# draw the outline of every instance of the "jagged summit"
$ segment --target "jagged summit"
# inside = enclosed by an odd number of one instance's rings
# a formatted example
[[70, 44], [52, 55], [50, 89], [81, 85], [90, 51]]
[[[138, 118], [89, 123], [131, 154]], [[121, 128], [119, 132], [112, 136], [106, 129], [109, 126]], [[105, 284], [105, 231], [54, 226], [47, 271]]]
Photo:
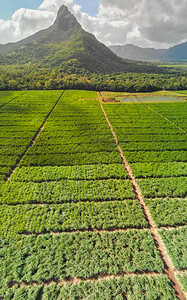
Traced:
[[70, 73], [75, 71], [71, 63], [90, 72], [101, 73], [126, 72], [153, 72], [156, 70], [152, 66], [140, 65], [131, 61], [126, 61], [120, 58], [104, 45], [97, 40], [94, 35], [85, 31], [78, 22], [73, 14], [68, 9], [64, 4], [59, 10], [54, 24], [48, 28], [40, 31], [25, 39], [16, 43], [10, 43], [6, 45], [0, 45], [0, 64], [8, 65], [13, 64], [38, 64], [39, 67], [47, 67], [52, 68], [60, 66], [66, 62], [71, 64], [70, 70], [66, 71]]
[[25, 46], [34, 42], [35, 44], [38, 43], [46, 44], [53, 43], [59, 43], [61, 42], [69, 39], [71, 35], [76, 34], [81, 31], [83, 31], [82, 27], [81, 26], [78, 22], [75, 17], [68, 9], [65, 5], [62, 5], [59, 10], [57, 14], [57, 17], [53, 25], [52, 25], [48, 28], [40, 31], [20, 41], [13, 43], [9, 43], [5, 45], [0, 45], [0, 54], [6, 54]]
[[75, 30], [79, 30], [81, 29], [81, 25], [78, 22], [73, 14], [71, 14], [71, 13], [65, 5], [62, 5], [58, 12], [57, 17], [53, 25], [52, 26], [55, 30], [60, 31], [66, 31], [74, 29]]

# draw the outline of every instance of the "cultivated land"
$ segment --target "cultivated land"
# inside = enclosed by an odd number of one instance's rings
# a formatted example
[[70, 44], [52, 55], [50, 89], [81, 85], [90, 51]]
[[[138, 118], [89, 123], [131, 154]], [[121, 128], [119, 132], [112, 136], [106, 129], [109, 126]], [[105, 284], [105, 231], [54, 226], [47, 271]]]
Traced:
[[[119, 99], [119, 94], [78, 91], [34, 91], [30, 92], [0, 92], [0, 226], [1, 238], [0, 254], [1, 258], [0, 271], [0, 299], [127, 299], [164, 299], [184, 299], [187, 292], [186, 274], [187, 264], [185, 239], [186, 235], [187, 187], [186, 181], [187, 169], [186, 142], [186, 108], [185, 93], [177, 94], [173, 92], [172, 96], [181, 97], [181, 101], [149, 103], [145, 102], [116, 103], [115, 98]], [[167, 96], [167, 91], [162, 96]]]

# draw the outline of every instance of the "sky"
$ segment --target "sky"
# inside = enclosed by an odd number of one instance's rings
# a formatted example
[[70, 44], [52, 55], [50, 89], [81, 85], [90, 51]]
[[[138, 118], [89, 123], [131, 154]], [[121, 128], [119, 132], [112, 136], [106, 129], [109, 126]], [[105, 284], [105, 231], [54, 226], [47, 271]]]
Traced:
[[8, 42], [14, 42], [22, 39], [42, 29], [49, 27], [55, 20], [57, 12], [61, 5], [65, 4], [75, 16], [85, 30], [94, 34], [98, 40], [107, 45], [119, 45], [132, 44], [143, 47], [168, 48], [171, 46], [187, 41], [187, 0], [0, 0], [0, 43], [4, 44]]

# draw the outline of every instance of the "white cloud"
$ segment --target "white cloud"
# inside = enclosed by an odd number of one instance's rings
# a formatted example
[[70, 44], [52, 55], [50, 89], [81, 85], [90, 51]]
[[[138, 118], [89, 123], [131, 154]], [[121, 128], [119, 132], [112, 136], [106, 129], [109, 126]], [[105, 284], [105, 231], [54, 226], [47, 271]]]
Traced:
[[132, 31], [127, 34], [129, 35], [124, 34], [124, 39], [127, 43], [130, 42], [134, 42], [135, 44], [150, 45], [158, 47], [167, 47], [174, 44], [187, 40], [187, 17], [186, 13], [187, 9], [187, 0], [130, 0], [132, 1], [126, 0], [102, 0], [99, 7], [99, 11], [98, 16], [101, 18], [107, 18], [108, 15], [112, 19], [121, 19], [132, 25]]
[[44, 0], [37, 10], [21, 8], [15, 12], [9, 21], [0, 20], [0, 43], [12, 42], [17, 41], [30, 35], [42, 29], [49, 27], [55, 20], [57, 12], [61, 5], [65, 4], [76, 17], [84, 29], [92, 33], [101, 41], [107, 45], [116, 44], [122, 44], [133, 43], [137, 45], [144, 46], [167, 47], [180, 42], [187, 40], [187, 17], [186, 13], [187, 9], [187, 0], [101, 0], [97, 16], [92, 17], [82, 11], [81, 6], [76, 4], [76, 0]]
[[57, 13], [58, 10], [63, 4], [69, 7], [69, 8], [73, 6], [74, 2], [74, 0], [52, 0], [54, 1], [48, 0], [44, 0], [42, 4], [39, 6], [39, 10], [50, 11], [56, 13]]

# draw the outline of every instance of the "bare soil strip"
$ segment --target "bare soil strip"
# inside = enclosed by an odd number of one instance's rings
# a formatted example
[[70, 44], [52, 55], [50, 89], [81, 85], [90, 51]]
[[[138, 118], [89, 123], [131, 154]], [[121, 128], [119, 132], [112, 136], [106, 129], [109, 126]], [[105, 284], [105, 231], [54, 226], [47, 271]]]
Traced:
[[144, 103], [140, 101], [141, 103], [148, 107], [148, 108], [156, 113], [167, 121], [169, 122], [184, 133], [185, 133], [187, 132], [172, 121], [166, 117], [164, 116], [155, 109], [154, 109], [147, 104], [148, 103]]
[[44, 121], [41, 126], [36, 133], [34, 137], [27, 148], [26, 148], [24, 152], [20, 157], [19, 161], [17, 163], [9, 176], [10, 177], [7, 177], [6, 181], [9, 181], [11, 177], [11, 176], [19, 166], [23, 158], [29, 149], [34, 145], [36, 140], [39, 136], [41, 132], [44, 128], [46, 122], [55, 108], [59, 102], [65, 91], [63, 91], [59, 98], [54, 105], [50, 111], [47, 115]]
[[0, 108], [1, 108], [8, 104], [19, 97], [29, 92], [27, 92], [27, 91], [15, 97], [9, 101], [0, 106]]
[[93, 233], [97, 233], [100, 235], [102, 235], [102, 233], [120, 232], [125, 232], [134, 230], [137, 231], [147, 231], [150, 229], [142, 227], [144, 228], [127, 227], [129, 228], [122, 228], [104, 229], [100, 229], [92, 228], [94, 229], [73, 230], [61, 231], [55, 232], [51, 231], [44, 233], [22, 233], [24, 234], [20, 233], [17, 235], [26, 236], [37, 236], [54, 235], [73, 234], [77, 233], [82, 234], [86, 232]]
[[21, 283], [15, 282], [10, 283], [8, 287], [11, 288], [15, 286], [15, 285], [19, 287], [39, 286], [43, 286], [45, 287], [55, 284], [63, 286], [67, 284], [73, 284], [75, 285], [81, 283], [91, 282], [95, 282], [105, 280], [115, 279], [119, 279], [126, 276], [133, 277], [137, 276], [138, 277], [146, 276], [147, 278], [154, 277], [161, 277], [165, 275], [163, 273], [149, 272], [143, 273], [145, 272], [134, 273], [124, 272], [124, 273], [112, 275], [105, 275], [99, 276], [101, 275], [91, 277], [87, 279], [81, 278], [74, 278], [70, 277], [66, 279], [62, 280], [56, 280], [52, 279], [41, 283], [35, 282], [30, 283], [24, 282]]
[[175, 274], [180, 275], [187, 275], [187, 269], [182, 269], [184, 270], [175, 270]]
[[171, 226], [167, 226], [163, 225], [165, 226], [161, 226], [157, 229], [162, 229], [170, 231], [172, 230], [186, 228], [187, 226], [186, 224], [182, 225]]
[[[98, 93], [98, 98], [100, 102], [101, 108], [107, 121], [112, 133], [117, 146], [119, 151], [125, 167], [129, 175], [131, 183], [133, 185], [136, 196], [139, 201], [141, 205], [147, 221], [148, 221], [149, 227], [158, 250], [164, 263], [165, 267], [164, 271], [168, 275], [169, 279], [173, 282], [173, 286], [176, 292], [179, 299], [182, 300], [186, 300], [186, 298], [176, 277], [174, 272], [174, 268], [171, 259], [167, 253], [166, 247], [165, 246], [159, 234], [156, 226], [149, 211], [149, 210], [145, 204], [138, 185], [136, 182], [135, 178], [131, 169], [128, 163], [118, 142], [117, 137], [114, 131], [102, 104], [102, 98], [101, 93]], [[179, 128], [175, 123], [174, 125], [178, 128]], [[167, 121], [171, 122], [170, 120]]]
[[[18, 233], [18, 235], [25, 236], [37, 236], [54, 235], [73, 234], [77, 233], [82, 234], [85, 232], [96, 233], [97, 233], [100, 235], [102, 235], [102, 233], [121, 232], [125, 232], [134, 230], [139, 231], [146, 231], [150, 230], [149, 228], [141, 227], [130, 227], [124, 228], [114, 227], [116, 228], [105, 229], [101, 229], [93, 228], [78, 230], [64, 230], [55, 232], [51, 230], [44, 233], [26, 232], [28, 233]], [[163, 229], [165, 230], [172, 231], [170, 230], [180, 229], [186, 227], [186, 225], [182, 226], [178, 226], [168, 227], [162, 226], [157, 229], [159, 230]]]

